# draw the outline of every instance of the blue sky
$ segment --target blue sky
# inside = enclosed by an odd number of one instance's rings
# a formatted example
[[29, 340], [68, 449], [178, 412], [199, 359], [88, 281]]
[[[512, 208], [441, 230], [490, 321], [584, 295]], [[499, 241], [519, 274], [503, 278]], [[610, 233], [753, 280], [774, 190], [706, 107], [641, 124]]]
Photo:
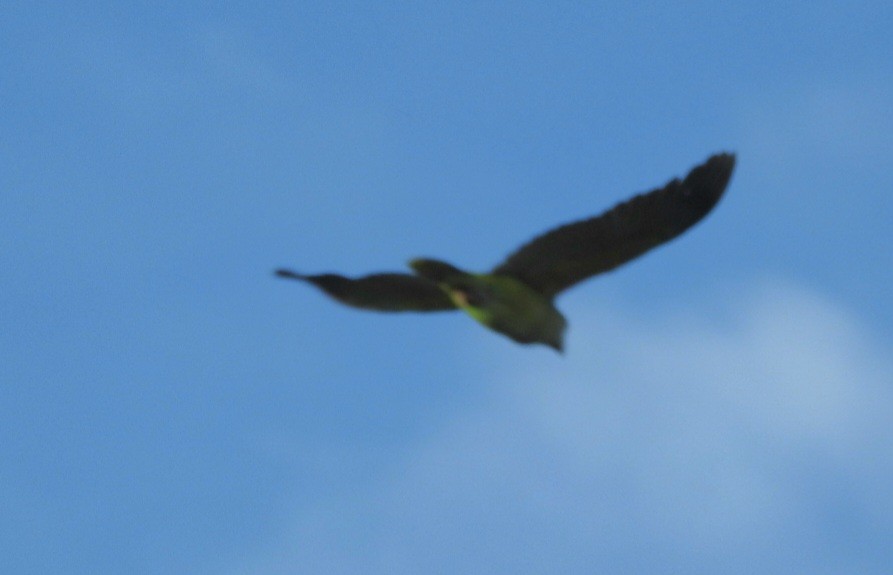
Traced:
[[[9, 3], [0, 8], [0, 319], [0, 556], [8, 573], [176, 573], [262, 575], [293, 573], [886, 573], [893, 561], [893, 298], [893, 198], [893, 40], [890, 2], [677, 3], [231, 3], [224, 9], [197, 3]], [[571, 322], [563, 358], [545, 347], [520, 347], [457, 314], [387, 316], [341, 308], [305, 286], [273, 279], [274, 267], [353, 274], [402, 269], [412, 256], [437, 256], [471, 269], [487, 269], [522, 242], [555, 224], [593, 214], [683, 173], [713, 152], [737, 151], [738, 167], [727, 195], [711, 216], [687, 235], [627, 267], [576, 288], [557, 302]]]

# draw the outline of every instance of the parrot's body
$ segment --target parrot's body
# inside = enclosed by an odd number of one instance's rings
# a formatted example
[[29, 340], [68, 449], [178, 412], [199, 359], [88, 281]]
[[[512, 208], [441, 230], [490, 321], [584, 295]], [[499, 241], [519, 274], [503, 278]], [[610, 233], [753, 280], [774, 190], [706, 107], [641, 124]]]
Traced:
[[461, 309], [484, 325], [520, 343], [543, 343], [561, 352], [567, 321], [552, 303], [560, 292], [591, 276], [608, 271], [676, 237], [702, 219], [717, 203], [728, 185], [735, 163], [734, 154], [716, 154], [689, 173], [684, 180], [674, 179], [663, 187], [634, 197], [599, 216], [561, 226], [530, 241], [489, 273], [477, 274], [466, 272], [444, 262], [431, 259], [415, 259], [409, 263], [415, 274], [383, 273], [353, 279], [335, 274], [306, 275], [283, 269], [277, 270], [277, 275], [309, 282], [344, 304], [360, 308], [384, 311], [436, 311]]

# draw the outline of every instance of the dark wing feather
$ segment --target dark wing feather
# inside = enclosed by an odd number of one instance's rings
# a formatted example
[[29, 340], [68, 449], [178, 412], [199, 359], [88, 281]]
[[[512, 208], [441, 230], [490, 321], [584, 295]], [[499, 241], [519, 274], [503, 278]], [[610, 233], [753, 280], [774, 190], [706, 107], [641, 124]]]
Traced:
[[338, 301], [350, 306], [365, 309], [390, 312], [407, 311], [434, 311], [455, 309], [455, 305], [435, 283], [414, 275], [394, 273], [374, 274], [354, 279], [334, 274], [306, 275], [283, 269], [276, 270], [276, 276], [304, 281], [314, 285]]
[[704, 163], [692, 169], [684, 180], [674, 179], [662, 188], [638, 195], [599, 216], [565, 225], [539, 236], [522, 247], [492, 272], [514, 277], [550, 298], [567, 288], [589, 277], [612, 269], [678, 236], [708, 214], [721, 197], [731, 177], [735, 162], [734, 154], [723, 153], [712, 156]]

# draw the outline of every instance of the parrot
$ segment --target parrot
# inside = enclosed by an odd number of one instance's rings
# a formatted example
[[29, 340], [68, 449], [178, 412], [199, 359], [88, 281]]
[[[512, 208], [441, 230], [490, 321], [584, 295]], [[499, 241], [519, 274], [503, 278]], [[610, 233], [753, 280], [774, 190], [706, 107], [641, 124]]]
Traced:
[[711, 156], [703, 163], [692, 168], [684, 179], [674, 178], [663, 186], [634, 196], [599, 215], [558, 226], [530, 240], [487, 273], [474, 273], [437, 259], [414, 258], [407, 264], [413, 273], [375, 273], [358, 277], [347, 277], [336, 273], [306, 274], [283, 268], [275, 270], [276, 276], [309, 283], [340, 303], [357, 308], [385, 312], [425, 312], [462, 310], [482, 325], [521, 344], [543, 344], [562, 354], [568, 321], [554, 305], [556, 297], [569, 288], [593, 276], [612, 270], [677, 237], [704, 218], [722, 198], [730, 180], [737, 160], [733, 153], [723, 152]]

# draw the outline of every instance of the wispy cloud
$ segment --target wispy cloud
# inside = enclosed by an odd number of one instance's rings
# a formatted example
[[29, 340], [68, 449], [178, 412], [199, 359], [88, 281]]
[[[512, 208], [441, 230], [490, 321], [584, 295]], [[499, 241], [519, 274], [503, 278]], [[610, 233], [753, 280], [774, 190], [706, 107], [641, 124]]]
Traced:
[[494, 391], [486, 402], [461, 415], [395, 465], [391, 476], [373, 484], [359, 480], [304, 512], [283, 538], [238, 573], [326, 572], [331, 573], [508, 572], [516, 573], [624, 571], [653, 572], [879, 572], [893, 557], [881, 535], [893, 536], [893, 496], [890, 491], [893, 406], [893, 345], [874, 336], [849, 311], [822, 296], [786, 282], [767, 281], [745, 290], [717, 317], [690, 310], [647, 319], [606, 305], [574, 316], [574, 345], [566, 361], [543, 361], [543, 354], [497, 351], [493, 370], [484, 376]]

